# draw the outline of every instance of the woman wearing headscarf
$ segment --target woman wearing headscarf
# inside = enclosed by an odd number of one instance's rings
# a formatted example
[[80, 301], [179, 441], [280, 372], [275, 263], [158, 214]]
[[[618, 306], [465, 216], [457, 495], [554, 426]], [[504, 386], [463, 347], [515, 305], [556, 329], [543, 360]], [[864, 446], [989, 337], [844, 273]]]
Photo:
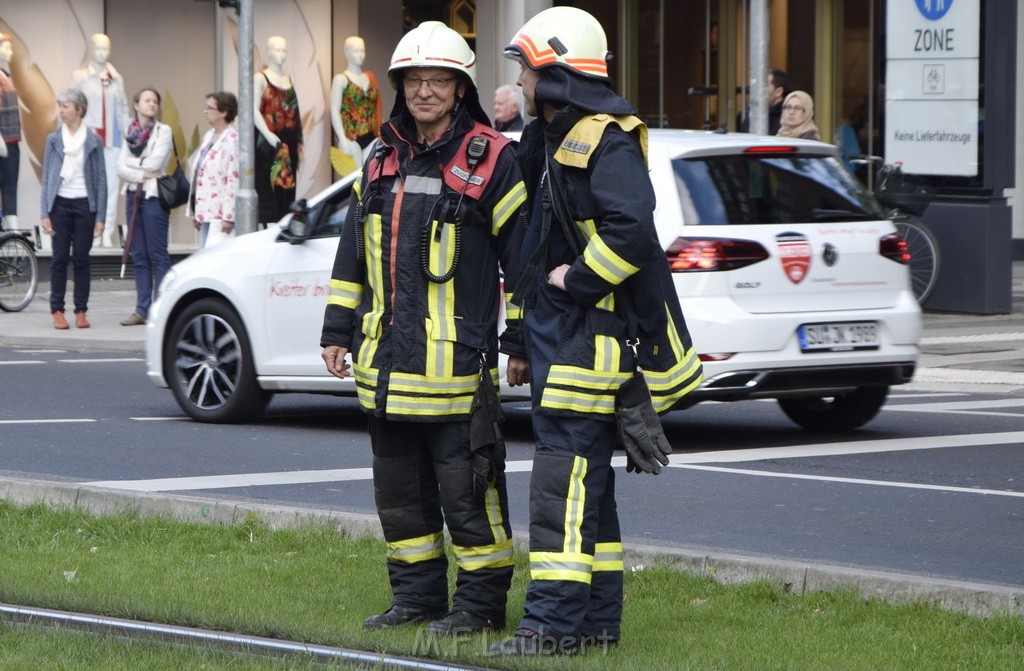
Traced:
[[154, 88], [143, 88], [133, 98], [134, 116], [129, 125], [118, 159], [118, 175], [125, 183], [122, 191], [125, 195], [126, 219], [132, 228], [130, 246], [137, 293], [136, 307], [131, 315], [119, 323], [125, 326], [142, 325], [146, 323], [149, 308], [159, 284], [170, 267], [168, 248], [169, 211], [160, 206], [157, 178], [163, 175], [172, 150], [172, 132], [169, 126], [156, 120], [161, 101], [160, 95]]
[[102, 139], [82, 123], [89, 104], [85, 96], [79, 89], [67, 89], [57, 97], [58, 112], [62, 126], [47, 137], [44, 154], [41, 196], [42, 230], [53, 237], [50, 276], [51, 287], [50, 304], [54, 327], [63, 330], [70, 327], [64, 316], [68, 261], [73, 251], [74, 273], [74, 305], [76, 328], [87, 328], [91, 325], [86, 318], [90, 293], [91, 269], [89, 254], [95, 239], [103, 234], [106, 212], [107, 188]]
[[813, 120], [814, 111], [813, 106], [813, 101], [810, 95], [802, 91], [793, 91], [785, 97], [782, 108], [781, 126], [777, 134], [779, 136], [815, 140], [820, 140], [818, 129]]

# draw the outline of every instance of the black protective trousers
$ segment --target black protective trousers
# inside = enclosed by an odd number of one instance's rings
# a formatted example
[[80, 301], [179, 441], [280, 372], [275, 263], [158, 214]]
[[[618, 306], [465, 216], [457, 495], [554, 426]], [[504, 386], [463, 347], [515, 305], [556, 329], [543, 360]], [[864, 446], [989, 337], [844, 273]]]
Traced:
[[468, 612], [483, 618], [504, 622], [507, 597], [513, 570], [512, 544], [505, 476], [502, 471], [484, 492], [474, 492], [468, 420], [447, 422], [403, 422], [370, 417], [369, 427], [373, 453], [373, 471], [376, 506], [387, 544], [387, 564], [394, 605], [436, 611], [448, 611], [448, 560], [442, 530], [447, 524], [458, 568], [451, 610]]

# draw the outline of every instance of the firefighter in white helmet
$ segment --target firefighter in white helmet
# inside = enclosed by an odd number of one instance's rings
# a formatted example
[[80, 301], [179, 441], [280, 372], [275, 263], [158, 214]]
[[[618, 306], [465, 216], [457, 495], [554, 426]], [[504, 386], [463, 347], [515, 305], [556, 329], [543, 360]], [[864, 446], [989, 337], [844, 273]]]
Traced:
[[[450, 635], [503, 628], [513, 563], [504, 468], [504, 446], [493, 428], [497, 419], [478, 410], [486, 399], [497, 409], [497, 325], [499, 310], [499, 263], [506, 264], [511, 238], [527, 196], [510, 141], [492, 128], [479, 103], [475, 79], [475, 55], [460, 35], [439, 22], [425, 22], [405, 35], [394, 50], [388, 75], [397, 95], [395, 107], [361, 172], [337, 249], [321, 340], [324, 361], [330, 373], [342, 379], [350, 374], [346, 356], [351, 353], [359, 404], [369, 416], [376, 506], [387, 544], [387, 565], [393, 597], [389, 609], [364, 620], [367, 630], [428, 622], [431, 634]], [[444, 528], [446, 523], [459, 571], [450, 608]], [[480, 426], [492, 431], [481, 438]]]
[[658, 473], [672, 449], [661, 431], [662, 450], [654, 460], [636, 452], [619, 393], [639, 365], [653, 393], [651, 415], [661, 432], [655, 413], [667, 411], [701, 383], [702, 370], [688, 333], [653, 219], [655, 197], [646, 166], [646, 130], [631, 103], [612, 92], [606, 36], [598, 21], [584, 10], [558, 6], [535, 15], [513, 38], [503, 53], [521, 64], [519, 79], [530, 115], [538, 117], [525, 128], [520, 145], [520, 166], [529, 190], [529, 222], [515, 267], [506, 276], [506, 286], [514, 289], [509, 324], [500, 348], [509, 355], [509, 384], [530, 383], [533, 402], [532, 424], [537, 442], [530, 491], [530, 583], [516, 636], [491, 647], [495, 655], [534, 655], [572, 652], [586, 645], [610, 646], [619, 642], [622, 611], [622, 548], [610, 461], [621, 436], [627, 452], [627, 470]]

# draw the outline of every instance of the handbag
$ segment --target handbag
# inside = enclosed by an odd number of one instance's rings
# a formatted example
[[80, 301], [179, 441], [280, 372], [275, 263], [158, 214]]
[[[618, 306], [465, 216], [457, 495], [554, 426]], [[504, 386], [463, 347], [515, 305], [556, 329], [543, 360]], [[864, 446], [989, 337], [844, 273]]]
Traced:
[[157, 178], [158, 196], [161, 207], [168, 211], [172, 210], [186, 203], [190, 192], [190, 184], [181, 167], [179, 156], [175, 141], [174, 146], [176, 163], [174, 173]]

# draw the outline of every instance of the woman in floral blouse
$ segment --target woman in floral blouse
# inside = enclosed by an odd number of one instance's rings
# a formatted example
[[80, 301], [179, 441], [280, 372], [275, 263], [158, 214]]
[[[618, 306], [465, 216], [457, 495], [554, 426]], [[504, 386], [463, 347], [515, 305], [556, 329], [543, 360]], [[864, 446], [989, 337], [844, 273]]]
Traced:
[[192, 218], [199, 235], [199, 248], [217, 243], [234, 234], [235, 216], [235, 200], [239, 185], [239, 135], [232, 123], [237, 116], [238, 104], [234, 93], [219, 91], [208, 95], [204, 108], [204, 114], [211, 128], [205, 135], [192, 165], [192, 184], [187, 213]]

